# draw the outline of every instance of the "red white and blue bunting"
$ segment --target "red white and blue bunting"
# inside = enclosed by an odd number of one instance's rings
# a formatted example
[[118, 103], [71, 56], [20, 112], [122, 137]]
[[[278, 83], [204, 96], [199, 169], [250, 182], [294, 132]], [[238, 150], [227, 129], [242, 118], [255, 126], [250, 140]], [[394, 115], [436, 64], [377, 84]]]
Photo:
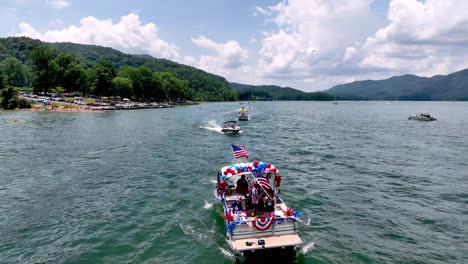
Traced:
[[263, 173], [278, 173], [279, 171], [276, 167], [269, 163], [263, 162], [255, 161], [251, 163], [241, 163], [235, 164], [228, 166], [226, 166], [221, 169], [221, 173], [226, 176], [229, 177], [236, 175], [240, 173], [249, 172], [254, 170]]
[[262, 231], [264, 231], [270, 228], [274, 221], [274, 217], [271, 217], [267, 218], [260, 218], [253, 221], [253, 224], [256, 229]]

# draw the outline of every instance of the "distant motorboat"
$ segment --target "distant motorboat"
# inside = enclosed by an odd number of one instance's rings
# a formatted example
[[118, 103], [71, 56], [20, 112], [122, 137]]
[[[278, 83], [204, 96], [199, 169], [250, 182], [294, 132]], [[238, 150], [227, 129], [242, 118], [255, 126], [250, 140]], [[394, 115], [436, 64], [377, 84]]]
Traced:
[[417, 114], [409, 116], [408, 119], [410, 120], [427, 121], [433, 121], [437, 120], [436, 118], [427, 113], [417, 113]]
[[248, 113], [246, 109], [247, 108], [242, 107], [244, 108], [241, 108], [238, 114], [238, 120], [241, 121], [248, 121]]
[[226, 133], [239, 133], [241, 130], [242, 129], [238, 126], [236, 121], [226, 121], [225, 123], [224, 121], [221, 132]]

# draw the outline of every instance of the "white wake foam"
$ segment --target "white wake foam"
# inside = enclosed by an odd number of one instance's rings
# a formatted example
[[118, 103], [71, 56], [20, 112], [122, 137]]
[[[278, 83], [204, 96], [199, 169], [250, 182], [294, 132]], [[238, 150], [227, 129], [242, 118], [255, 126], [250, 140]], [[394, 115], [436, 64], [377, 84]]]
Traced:
[[307, 244], [303, 247], [302, 247], [301, 251], [304, 255], [305, 254], [309, 251], [310, 251], [310, 249], [314, 248], [315, 244], [316, 243], [311, 242]]
[[219, 247], [220, 252], [226, 257], [232, 259], [234, 258], [234, 254], [225, 249], [221, 247]]
[[200, 128], [206, 129], [208, 130], [217, 132], [222, 133], [221, 130], [222, 130], [222, 126], [221, 126], [215, 122], [217, 121], [215, 120], [210, 120], [206, 126], [200, 126]]
[[213, 204], [208, 202], [207, 202], [205, 199], [203, 208], [208, 210], [208, 209], [212, 208]]

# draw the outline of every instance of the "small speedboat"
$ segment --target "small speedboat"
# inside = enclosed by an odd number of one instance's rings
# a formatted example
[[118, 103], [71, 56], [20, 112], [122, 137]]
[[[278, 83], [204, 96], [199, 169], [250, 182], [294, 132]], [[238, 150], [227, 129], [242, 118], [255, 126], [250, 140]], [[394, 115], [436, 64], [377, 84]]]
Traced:
[[239, 133], [241, 130], [242, 129], [238, 126], [236, 121], [226, 121], [225, 123], [224, 121], [221, 132], [226, 133]]
[[430, 115], [431, 114], [425, 113], [417, 113], [417, 114], [409, 116], [408, 119], [411, 120], [428, 121], [433, 121], [438, 120], [435, 117]]
[[239, 112], [238, 113], [238, 120], [241, 121], [248, 121], [248, 113], [246, 109], [247, 108], [241, 108]]

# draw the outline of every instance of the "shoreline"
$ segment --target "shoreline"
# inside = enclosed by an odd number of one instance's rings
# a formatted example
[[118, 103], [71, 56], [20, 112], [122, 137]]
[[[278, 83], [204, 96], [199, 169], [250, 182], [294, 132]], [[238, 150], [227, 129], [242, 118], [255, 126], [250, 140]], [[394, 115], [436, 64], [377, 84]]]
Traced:
[[[106, 111], [111, 111], [134, 110], [156, 109], [175, 108], [176, 106], [199, 105], [199, 102], [173, 103], [150, 104], [144, 103], [121, 104], [112, 106], [108, 105], [90, 105], [67, 102], [55, 101], [50, 101], [46, 104], [40, 103], [32, 103], [30, 109], [14, 109], [18, 110], [36, 112], [44, 111], [53, 112], [83, 112]], [[33, 98], [21, 97], [29, 101], [35, 100]]]

